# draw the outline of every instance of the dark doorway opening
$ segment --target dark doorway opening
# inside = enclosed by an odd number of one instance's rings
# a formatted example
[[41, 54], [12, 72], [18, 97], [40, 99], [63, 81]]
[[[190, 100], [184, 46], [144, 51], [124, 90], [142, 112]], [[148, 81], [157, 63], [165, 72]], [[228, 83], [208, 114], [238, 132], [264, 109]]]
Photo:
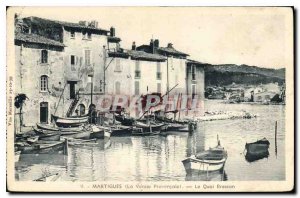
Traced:
[[70, 89], [70, 99], [75, 99], [76, 97], [76, 91], [75, 86], [77, 82], [75, 81], [68, 81], [68, 82]]
[[41, 102], [40, 105], [40, 123], [48, 123], [48, 102]]

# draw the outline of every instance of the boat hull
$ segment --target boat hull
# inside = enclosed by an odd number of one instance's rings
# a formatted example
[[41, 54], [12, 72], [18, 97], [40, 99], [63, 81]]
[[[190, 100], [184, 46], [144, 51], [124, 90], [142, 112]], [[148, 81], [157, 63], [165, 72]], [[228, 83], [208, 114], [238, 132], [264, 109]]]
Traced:
[[123, 127], [119, 128], [112, 128], [112, 131], [111, 136], [128, 136], [132, 135], [132, 129], [129, 127]]
[[62, 141], [64, 142], [49, 143], [45, 143], [37, 144], [29, 146], [25, 146], [21, 148], [21, 154], [54, 154], [61, 153], [67, 155], [68, 148], [68, 144], [67, 141]]
[[61, 133], [52, 133], [48, 134], [43, 134], [39, 136], [39, 140], [48, 141], [59, 141], [61, 136]]
[[65, 132], [61, 132], [61, 136], [66, 138], [81, 139], [90, 139], [91, 132], [89, 131], [82, 131], [78, 132], [68, 131], [63, 131]]
[[76, 117], [60, 117], [52, 115], [52, 117], [55, 122], [55, 123], [58, 127], [62, 127], [66, 128], [71, 127], [78, 127], [82, 125], [87, 123], [88, 121], [89, 116], [88, 118], [88, 116]]
[[203, 171], [207, 172], [214, 171], [219, 171], [223, 170], [224, 166], [225, 166], [226, 158], [225, 158], [221, 160], [199, 160], [194, 157], [190, 157], [182, 161], [183, 164], [187, 172], [198, 171]]
[[98, 139], [110, 138], [111, 134], [111, 132], [104, 130], [105, 131], [101, 130], [103, 131], [93, 132], [91, 133], [90, 138], [93, 139], [95, 138]]

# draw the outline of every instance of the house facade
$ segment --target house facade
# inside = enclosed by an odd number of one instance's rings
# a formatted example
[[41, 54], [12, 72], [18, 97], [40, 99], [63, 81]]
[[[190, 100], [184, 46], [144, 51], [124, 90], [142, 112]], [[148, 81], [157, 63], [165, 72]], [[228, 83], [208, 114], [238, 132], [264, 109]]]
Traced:
[[[63, 89], [64, 76], [58, 71], [62, 71], [64, 68], [64, 46], [62, 43], [36, 35], [29, 35], [18, 31], [15, 35], [15, 90], [16, 94], [26, 93], [27, 98], [23, 106], [22, 115], [23, 120], [22, 124], [24, 128], [34, 126], [37, 122], [46, 123], [50, 123], [50, 114], [56, 111], [57, 115], [63, 115], [64, 107], [62, 103], [59, 106], [58, 101]], [[15, 124], [17, 131], [19, 131], [20, 119], [18, 110], [16, 108]]]
[[[170, 43], [165, 47], [159, 47], [159, 40], [151, 40], [149, 45], [142, 45], [138, 47], [133, 43], [131, 49], [123, 49], [120, 44], [121, 40], [116, 34], [115, 28], [111, 27], [109, 31], [99, 28], [97, 21], [82, 21], [75, 23], [57, 21], [35, 17], [29, 17], [21, 19], [16, 19], [15, 47], [16, 61], [16, 93], [25, 93], [29, 98], [23, 109], [23, 126], [33, 126], [37, 123], [51, 123], [51, 114], [59, 116], [78, 116], [88, 114], [91, 107], [99, 110], [104, 95], [127, 95], [130, 103], [131, 97], [155, 93], [163, 95], [193, 94], [202, 97], [204, 92], [204, 74], [199, 63], [187, 59], [188, 54], [178, 51]], [[141, 112], [130, 112], [133, 117], [140, 116]]]
[[59, 71], [64, 77], [63, 86], [64, 84], [64, 106], [68, 109], [64, 110], [66, 116], [79, 115], [83, 115], [87, 114], [91, 104], [92, 105], [97, 106], [96, 102], [104, 92], [103, 84], [104, 80], [105, 51], [105, 47], [108, 43], [108, 36], [110, 35], [110, 31], [98, 28], [98, 21], [82, 21], [74, 23], [50, 20], [37, 17], [29, 17], [23, 19], [29, 28], [28, 33], [45, 37], [61, 43], [65, 46], [63, 56], [64, 66], [63, 71]]

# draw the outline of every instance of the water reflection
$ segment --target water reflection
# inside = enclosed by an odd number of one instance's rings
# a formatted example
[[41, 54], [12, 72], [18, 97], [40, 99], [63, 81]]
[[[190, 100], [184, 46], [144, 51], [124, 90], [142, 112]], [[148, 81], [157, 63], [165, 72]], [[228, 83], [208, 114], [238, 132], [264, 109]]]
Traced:
[[[207, 101], [206, 108], [209, 110], [217, 109], [227, 111], [239, 110], [244, 109], [249, 112], [258, 113], [260, 117], [248, 120], [226, 120], [206, 122], [202, 122], [198, 124], [198, 129], [192, 134], [179, 132], [171, 132], [163, 136], [133, 137], [111, 137], [109, 141], [100, 140], [95, 144], [80, 146], [70, 146], [70, 153], [68, 157], [50, 155], [40, 156], [37, 158], [21, 155], [20, 162], [16, 164], [16, 180], [33, 180], [40, 177], [45, 168], [52, 172], [61, 171], [64, 173], [59, 180], [66, 181], [186, 181], [225, 181], [228, 179], [232, 181], [285, 180], [285, 146], [284, 142], [285, 138], [285, 109], [279, 106], [239, 105], [238, 104], [228, 105], [220, 104], [214, 101]], [[204, 173], [186, 173], [182, 162], [185, 158], [212, 147], [216, 146], [218, 134], [222, 145], [227, 150], [228, 154], [224, 172]], [[265, 136], [271, 143], [267, 160], [256, 160], [249, 163], [243, 153], [246, 142], [252, 142]], [[277, 150], [275, 150], [274, 127], [275, 119], [278, 123]]]
[[265, 159], [263, 158], [268, 158], [269, 154], [269, 151], [267, 150], [264, 152], [260, 152], [262, 153], [256, 154], [246, 153], [245, 157], [246, 161], [252, 163], [250, 162], [254, 162], [258, 160]]
[[228, 177], [225, 171], [220, 171], [208, 172], [204, 172], [194, 171], [192, 172], [187, 172], [185, 180], [188, 181], [227, 181], [228, 179]]

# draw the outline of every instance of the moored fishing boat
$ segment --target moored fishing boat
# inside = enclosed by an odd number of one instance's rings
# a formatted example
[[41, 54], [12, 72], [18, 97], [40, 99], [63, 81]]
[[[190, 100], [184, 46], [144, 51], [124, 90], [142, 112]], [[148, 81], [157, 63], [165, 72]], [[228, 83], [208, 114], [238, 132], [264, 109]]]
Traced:
[[115, 114], [115, 117], [116, 121], [120, 122], [122, 125], [127, 126], [134, 126], [132, 125], [136, 122], [135, 121], [134, 119], [130, 117], [126, 117], [123, 115], [121, 115]]
[[84, 130], [83, 129], [82, 126], [74, 127], [70, 127], [66, 128], [62, 127], [58, 127], [54, 125], [43, 124], [37, 123], [36, 125], [38, 129], [41, 129], [47, 131], [71, 131], [75, 132]]
[[48, 142], [44, 141], [40, 141], [34, 144], [30, 145], [24, 145], [19, 147], [19, 149], [21, 152], [21, 154], [56, 154], [58, 153], [67, 155], [68, 153], [68, 141], [66, 140], [64, 141], [60, 141], [56, 142], [50, 141]]
[[75, 131], [69, 130], [71, 131], [63, 131], [61, 132], [61, 136], [66, 138], [81, 139], [90, 139], [91, 131], [86, 130], [80, 131]]
[[90, 138], [95, 139], [93, 138], [99, 139], [110, 138], [111, 134], [111, 129], [107, 127], [99, 126], [92, 125], [90, 131], [91, 129], [91, 133]]
[[115, 126], [111, 126], [111, 132], [112, 130], [111, 136], [130, 136], [132, 133], [132, 127], [128, 126], [118, 125], [113, 125]]
[[87, 123], [88, 121], [89, 116], [85, 115], [87, 116], [73, 117], [61, 117], [53, 115], [52, 114], [52, 118], [57, 126], [60, 127], [66, 127], [64, 128], [73, 127], [77, 127]]
[[166, 124], [162, 123], [148, 122], [137, 121], [136, 120], [135, 127], [140, 128], [144, 129], [143, 130], [143, 132], [148, 132], [157, 133], [159, 134], [161, 130], [161, 128]]
[[205, 151], [199, 153], [195, 155], [193, 155], [182, 161], [183, 164], [187, 173], [189, 172], [196, 171], [207, 171], [205, 172], [214, 171], [220, 171], [224, 169], [225, 163], [227, 159], [227, 152], [223, 149], [225, 148], [221, 147], [220, 143], [218, 140], [218, 145], [215, 147]]
[[38, 141], [39, 137], [40, 136], [30, 136], [32, 137], [27, 137], [27, 140], [26, 141], [30, 144], [32, 144]]
[[58, 141], [60, 140], [61, 132], [59, 131], [52, 131], [34, 128], [34, 130], [38, 136], [39, 141], [40, 140], [47, 141]]
[[264, 153], [268, 150], [270, 143], [266, 138], [264, 138], [255, 142], [250, 143], [246, 143], [245, 148], [247, 152], [248, 153], [254, 155], [258, 155], [262, 153]]
[[268, 151], [270, 143], [266, 138], [264, 138], [255, 142], [250, 143], [246, 143], [245, 148], [245, 149], [247, 152], [245, 156], [245, 158], [248, 162], [252, 162], [260, 159], [267, 158], [269, 155], [269, 151]]

